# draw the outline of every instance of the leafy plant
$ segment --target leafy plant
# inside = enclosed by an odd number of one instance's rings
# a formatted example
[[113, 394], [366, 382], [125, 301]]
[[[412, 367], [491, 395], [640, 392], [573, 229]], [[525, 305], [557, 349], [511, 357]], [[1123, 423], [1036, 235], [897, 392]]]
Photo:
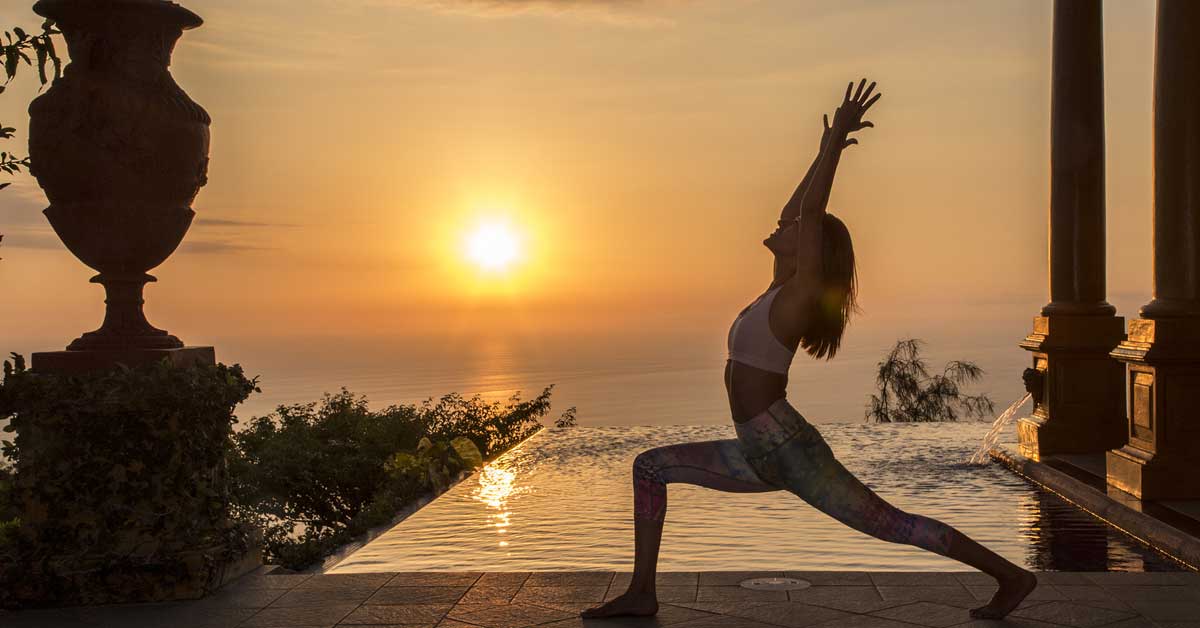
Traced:
[[[43, 88], [51, 79], [51, 75], [47, 72], [48, 66], [53, 70], [52, 78], [56, 79], [61, 76], [62, 62], [56, 51], [53, 36], [62, 34], [55, 28], [52, 20], [46, 20], [42, 25], [42, 33], [35, 35], [31, 35], [21, 28], [15, 27], [11, 31], [4, 31], [0, 44], [0, 58], [3, 62], [6, 80], [0, 87], [0, 95], [16, 76], [21, 63], [37, 68], [40, 84]], [[10, 175], [20, 172], [23, 168], [28, 170], [31, 164], [28, 157], [18, 157], [5, 151], [0, 151], [0, 172]], [[16, 129], [0, 123], [0, 140], [12, 139]], [[1, 182], [0, 189], [7, 187], [12, 182]], [[30, 51], [35, 56], [30, 58]]]
[[538, 419], [550, 412], [551, 386], [533, 399], [523, 400], [516, 394], [505, 404], [452, 394], [417, 405], [396, 405], [372, 412], [365, 398], [346, 391], [325, 395], [320, 402], [279, 407], [274, 414], [253, 419], [245, 430], [236, 434], [231, 473], [240, 517], [253, 521], [265, 530], [264, 561], [301, 570], [374, 527], [389, 523], [396, 513], [419, 498], [446, 490], [460, 475], [520, 443], [542, 427]]
[[82, 604], [169, 598], [177, 589], [190, 590], [207, 587], [222, 566], [248, 549], [247, 529], [230, 521], [225, 458], [230, 449], [234, 408], [257, 388], [238, 366], [213, 365], [173, 366], [165, 362], [136, 368], [121, 367], [79, 375], [27, 371], [20, 355], [4, 364], [4, 378], [0, 386], [0, 417], [11, 419], [5, 430], [16, 434], [13, 441], [3, 443], [3, 456], [14, 464], [9, 488], [22, 518], [15, 529], [16, 541], [0, 548], [0, 604]]
[[984, 371], [973, 362], [953, 361], [948, 363], [940, 374], [931, 374], [920, 353], [923, 342], [917, 339], [899, 340], [883, 361], [879, 362], [877, 377], [878, 395], [872, 395], [865, 417], [871, 422], [920, 422], [957, 421], [960, 416], [984, 418], [994, 413], [994, 404], [985, 394], [967, 395], [961, 388], [982, 378]]

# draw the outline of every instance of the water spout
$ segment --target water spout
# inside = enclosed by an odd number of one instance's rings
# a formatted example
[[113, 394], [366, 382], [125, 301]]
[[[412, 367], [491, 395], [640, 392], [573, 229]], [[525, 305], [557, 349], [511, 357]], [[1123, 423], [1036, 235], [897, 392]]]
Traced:
[[1027, 393], [1010, 405], [1004, 412], [999, 415], [985, 436], [981, 445], [969, 459], [968, 463], [977, 465], [986, 463], [989, 458], [989, 452], [997, 443], [1001, 435], [1018, 411], [1031, 397], [1031, 393]]

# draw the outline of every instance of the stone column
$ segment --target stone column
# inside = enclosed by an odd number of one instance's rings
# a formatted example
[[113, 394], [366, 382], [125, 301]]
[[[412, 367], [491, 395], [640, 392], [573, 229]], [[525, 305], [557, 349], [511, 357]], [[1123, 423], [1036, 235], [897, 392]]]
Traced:
[[1018, 423], [1022, 454], [1034, 458], [1057, 453], [1103, 452], [1124, 442], [1122, 367], [1107, 355], [1124, 336], [1124, 322], [1105, 299], [1105, 195], [1102, 0], [1056, 0], [1054, 4], [1051, 94], [1051, 170], [1049, 267], [1050, 301], [1034, 321], [1034, 330], [1020, 345], [1033, 353], [1035, 404], [1033, 414]]
[[1200, 3], [1193, 0], [1159, 0], [1156, 33], [1154, 104], [1154, 299], [1141, 309], [1141, 318], [1130, 323], [1129, 337], [1112, 354], [1127, 364], [1130, 403], [1126, 445], [1107, 453], [1108, 484], [1146, 500], [1200, 498], [1200, 372], [1200, 82]]

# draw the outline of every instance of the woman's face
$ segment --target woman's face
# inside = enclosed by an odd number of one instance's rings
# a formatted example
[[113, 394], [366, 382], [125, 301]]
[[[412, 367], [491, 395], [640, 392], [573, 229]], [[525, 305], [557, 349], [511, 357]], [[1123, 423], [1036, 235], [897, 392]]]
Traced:
[[794, 220], [780, 220], [778, 228], [763, 240], [763, 244], [771, 251], [777, 255], [784, 256], [794, 256], [797, 252], [799, 229], [799, 222]]

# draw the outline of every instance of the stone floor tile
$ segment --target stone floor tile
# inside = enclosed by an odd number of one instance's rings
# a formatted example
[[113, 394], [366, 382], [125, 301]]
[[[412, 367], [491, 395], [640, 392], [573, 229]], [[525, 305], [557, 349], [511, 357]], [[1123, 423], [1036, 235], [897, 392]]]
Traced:
[[837, 585], [866, 586], [874, 585], [867, 572], [851, 571], [785, 571], [783, 576], [804, 580], [815, 586]]
[[344, 625], [357, 625], [361, 624], [376, 625], [385, 625], [400, 624], [432, 626], [439, 623], [445, 617], [452, 607], [448, 604], [407, 604], [405, 605], [363, 605], [355, 609], [340, 622]]
[[[174, 604], [162, 604], [133, 607], [113, 607], [110, 613], [112, 620], [106, 623], [123, 628], [161, 628], [165, 626], [172, 628], [232, 628], [261, 610], [256, 608], [218, 607], [211, 607], [201, 604], [184, 605]], [[8, 626], [4, 622], [0, 620], [0, 626]]]
[[369, 604], [385, 605], [396, 604], [419, 604], [456, 603], [462, 598], [469, 588], [462, 586], [448, 586], [444, 587], [424, 586], [386, 586], [376, 590], [365, 602]]
[[952, 586], [942, 585], [876, 586], [883, 600], [892, 602], [905, 603], [924, 601], [968, 608], [979, 605], [977, 599], [963, 586], [956, 583]]
[[1175, 572], [1092, 572], [1084, 574], [1086, 578], [1097, 584], [1104, 586], [1125, 586], [1129, 585], [1152, 586], [1182, 585], [1187, 583], [1186, 579], [1180, 578]]
[[788, 594], [791, 601], [820, 606], [853, 613], [866, 613], [898, 605], [904, 602], [897, 602], [885, 601], [874, 586], [815, 586], [804, 589], [789, 591]]
[[702, 586], [725, 586], [736, 585], [745, 580], [753, 578], [778, 577], [782, 577], [785, 572], [779, 571], [731, 571], [727, 572], [698, 572], [698, 584]]
[[512, 601], [513, 597], [520, 591], [520, 586], [482, 586], [476, 585], [468, 590], [459, 600], [459, 604], [506, 604]]
[[316, 607], [303, 607], [269, 608], [263, 609], [240, 624], [238, 628], [289, 628], [334, 626], [356, 608], [356, 604], [338, 604]]
[[602, 585], [542, 587], [525, 585], [513, 598], [512, 603], [539, 605], [569, 611], [578, 612], [584, 609], [593, 607], [603, 602], [609, 587]]
[[1010, 615], [1002, 620], [991, 620], [975, 619], [962, 624], [958, 624], [955, 628], [1061, 628], [1060, 626], [1035, 620], [1022, 618]]
[[721, 616], [713, 616], [680, 623], [673, 625], [677, 628], [775, 628], [770, 624], [764, 623], [749, 619], [732, 616], [725, 615]]
[[308, 590], [295, 589], [285, 592], [270, 604], [271, 608], [316, 607], [328, 605], [351, 604], [361, 604], [368, 600], [374, 593], [376, 588], [340, 588], [330, 589], [324, 588]]
[[352, 588], [356, 589], [365, 588], [377, 588], [384, 585], [396, 575], [392, 572], [384, 573], [321, 574], [307, 579], [297, 585], [296, 589], [310, 590], [316, 589]]
[[1019, 608], [1012, 612], [1013, 616], [1019, 617], [1079, 628], [1091, 628], [1130, 618], [1135, 616], [1132, 612], [1110, 609], [1100, 608], [1075, 602], [1050, 601], [1025, 608]]
[[573, 617], [578, 617], [575, 613], [532, 605], [511, 604], [496, 606], [459, 615], [455, 610], [450, 611], [450, 619], [488, 628], [517, 628], [559, 621]]
[[871, 572], [870, 576], [875, 586], [959, 586], [959, 581], [953, 573], [938, 572]]
[[1089, 574], [1082, 572], [1036, 572], [1035, 574], [1040, 584], [1065, 585], [1092, 585], [1097, 584], [1087, 576]]
[[474, 584], [475, 587], [514, 587], [518, 588], [524, 584], [530, 576], [531, 572], [489, 572], [481, 575]]
[[868, 615], [848, 614], [842, 617], [818, 624], [813, 628], [912, 628], [912, 624], [904, 623], [880, 617]]
[[[1024, 599], [1034, 601], [1064, 601], [1070, 599], [1054, 585], [1039, 585]], [[986, 602], [990, 600], [998, 588], [996, 584], [985, 586], [970, 586], [966, 587], [972, 594], [975, 599], [984, 602]]]
[[[657, 598], [660, 603], [687, 603], [696, 601], [697, 590], [697, 586], [657, 586], [656, 589]], [[624, 588], [610, 587], [605, 597], [605, 601], [613, 599], [626, 592]]]
[[[1102, 628], [1161, 628], [1160, 625], [1146, 618], [1140, 616], [1136, 616], [1125, 620], [1121, 620], [1111, 624], [1107, 624]], [[1200, 623], [1197, 623], [1197, 628], [1200, 628]]]
[[[698, 587], [696, 599], [698, 602], [711, 601], [788, 601], [787, 591], [757, 590], [747, 589], [736, 585], [728, 586], [708, 586], [703, 584]], [[703, 581], [703, 573], [700, 580]]]
[[1187, 586], [1154, 586], [1126, 585], [1105, 587], [1108, 594], [1114, 598], [1129, 601], [1140, 600], [1200, 601], [1200, 590]]
[[1158, 628], [1200, 628], [1200, 621], [1159, 621], [1154, 622]]
[[711, 617], [711, 614], [696, 610], [669, 605], [661, 605], [658, 614], [652, 617], [626, 617], [595, 619], [583, 619], [577, 616], [543, 625], [541, 628], [655, 628], [689, 622]]
[[479, 628], [476, 626], [448, 618], [443, 620], [436, 625], [436, 628]]
[[959, 583], [965, 586], [996, 586], [996, 579], [989, 575], [981, 572], [955, 572], [951, 574]]
[[610, 585], [616, 572], [588, 571], [578, 572], [533, 572], [523, 585], [527, 586], [567, 586]]
[[917, 602], [913, 603], [876, 611], [871, 615], [936, 628], [944, 628], [966, 622], [971, 620], [967, 609], [930, 602]]
[[1196, 621], [1200, 616], [1200, 602], [1188, 601], [1148, 600], [1132, 600], [1127, 603], [1135, 610], [1144, 616], [1157, 622], [1166, 621]]
[[279, 574], [275, 575], [250, 575], [244, 576], [230, 583], [226, 588], [245, 589], [290, 589], [295, 587], [312, 577], [312, 574]]
[[386, 582], [384, 586], [472, 586], [483, 574], [479, 572], [402, 572], [394, 575], [392, 579]]
[[808, 605], [796, 602], [755, 602], [746, 604], [735, 604], [731, 610], [726, 614], [786, 628], [803, 628], [849, 615], [848, 613], [824, 607]]
[[[666, 586], [697, 586], [698, 582], [698, 572], [657, 572], [655, 581], [657, 587]], [[619, 588], [623, 591], [628, 587], [631, 581], [632, 574], [629, 572], [617, 572], [610, 586], [614, 588]]]
[[1065, 585], [1061, 584], [1054, 587], [1063, 595], [1066, 600], [1076, 601], [1106, 599], [1111, 599], [1112, 597], [1108, 589], [1095, 584], [1081, 585]]
[[206, 606], [213, 607], [258, 608], [266, 607], [287, 593], [287, 589], [246, 589], [236, 588], [234, 589], [223, 589], [201, 600], [191, 601], [184, 603], [202, 603]]

